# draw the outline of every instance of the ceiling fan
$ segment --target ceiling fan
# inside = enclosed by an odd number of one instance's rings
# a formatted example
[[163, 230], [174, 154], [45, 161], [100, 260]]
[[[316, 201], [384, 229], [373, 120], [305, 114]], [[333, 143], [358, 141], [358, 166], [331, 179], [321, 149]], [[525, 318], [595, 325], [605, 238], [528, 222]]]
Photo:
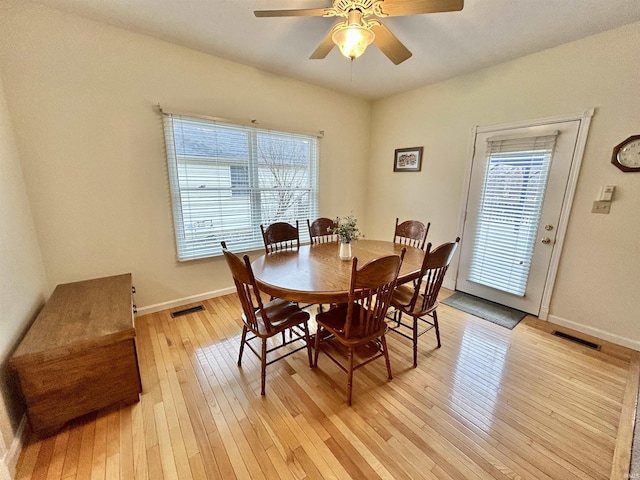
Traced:
[[333, 6], [324, 8], [279, 10], [262, 10], [254, 11], [255, 17], [311, 16], [334, 17], [342, 17], [346, 19], [335, 24], [309, 58], [314, 59], [324, 59], [336, 44], [344, 56], [353, 60], [363, 54], [369, 44], [374, 43], [393, 63], [397, 65], [410, 58], [412, 54], [392, 32], [376, 19], [369, 19], [370, 16], [380, 17], [401, 16], [462, 10], [464, 0], [333, 0]]

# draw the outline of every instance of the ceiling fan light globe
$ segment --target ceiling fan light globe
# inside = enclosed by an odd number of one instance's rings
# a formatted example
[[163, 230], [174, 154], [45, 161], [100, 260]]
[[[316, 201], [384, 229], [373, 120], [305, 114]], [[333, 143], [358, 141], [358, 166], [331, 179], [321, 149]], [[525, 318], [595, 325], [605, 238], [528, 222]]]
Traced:
[[332, 39], [343, 55], [348, 58], [353, 59], [357, 58], [363, 54], [367, 47], [369, 45], [373, 42], [375, 35], [372, 31], [364, 27], [356, 25], [352, 25], [333, 32]]

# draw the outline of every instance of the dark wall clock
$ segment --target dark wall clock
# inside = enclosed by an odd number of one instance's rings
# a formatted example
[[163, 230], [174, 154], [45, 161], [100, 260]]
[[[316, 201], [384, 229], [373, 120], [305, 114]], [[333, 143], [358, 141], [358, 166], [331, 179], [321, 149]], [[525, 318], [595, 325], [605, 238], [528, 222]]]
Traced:
[[634, 135], [629, 137], [619, 144], [614, 147], [611, 163], [624, 172], [640, 172], [640, 135]]

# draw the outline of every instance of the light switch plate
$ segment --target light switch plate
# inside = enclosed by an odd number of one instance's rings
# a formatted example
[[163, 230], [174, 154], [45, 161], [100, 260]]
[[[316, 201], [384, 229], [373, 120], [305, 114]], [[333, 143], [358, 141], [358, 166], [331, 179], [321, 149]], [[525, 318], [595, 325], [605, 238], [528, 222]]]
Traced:
[[592, 213], [598, 213], [609, 214], [610, 212], [611, 201], [594, 201], [593, 204], [592, 209]]

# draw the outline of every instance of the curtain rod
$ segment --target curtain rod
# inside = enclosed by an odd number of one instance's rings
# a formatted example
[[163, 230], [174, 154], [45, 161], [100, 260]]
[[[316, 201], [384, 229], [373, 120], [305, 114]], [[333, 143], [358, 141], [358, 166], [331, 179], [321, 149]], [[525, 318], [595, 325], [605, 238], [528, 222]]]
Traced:
[[321, 130], [318, 132], [309, 132], [285, 130], [277, 128], [262, 127], [256, 119], [252, 119], [249, 123], [220, 117], [209, 116], [200, 114], [164, 110], [159, 103], [154, 108], [159, 113], [163, 115], [169, 115], [182, 116], [226, 123], [251, 127], [262, 128], [269, 130], [279, 131], [287, 133], [308, 135], [310, 136], [314, 136], [320, 139], [324, 137], [325, 131]]

